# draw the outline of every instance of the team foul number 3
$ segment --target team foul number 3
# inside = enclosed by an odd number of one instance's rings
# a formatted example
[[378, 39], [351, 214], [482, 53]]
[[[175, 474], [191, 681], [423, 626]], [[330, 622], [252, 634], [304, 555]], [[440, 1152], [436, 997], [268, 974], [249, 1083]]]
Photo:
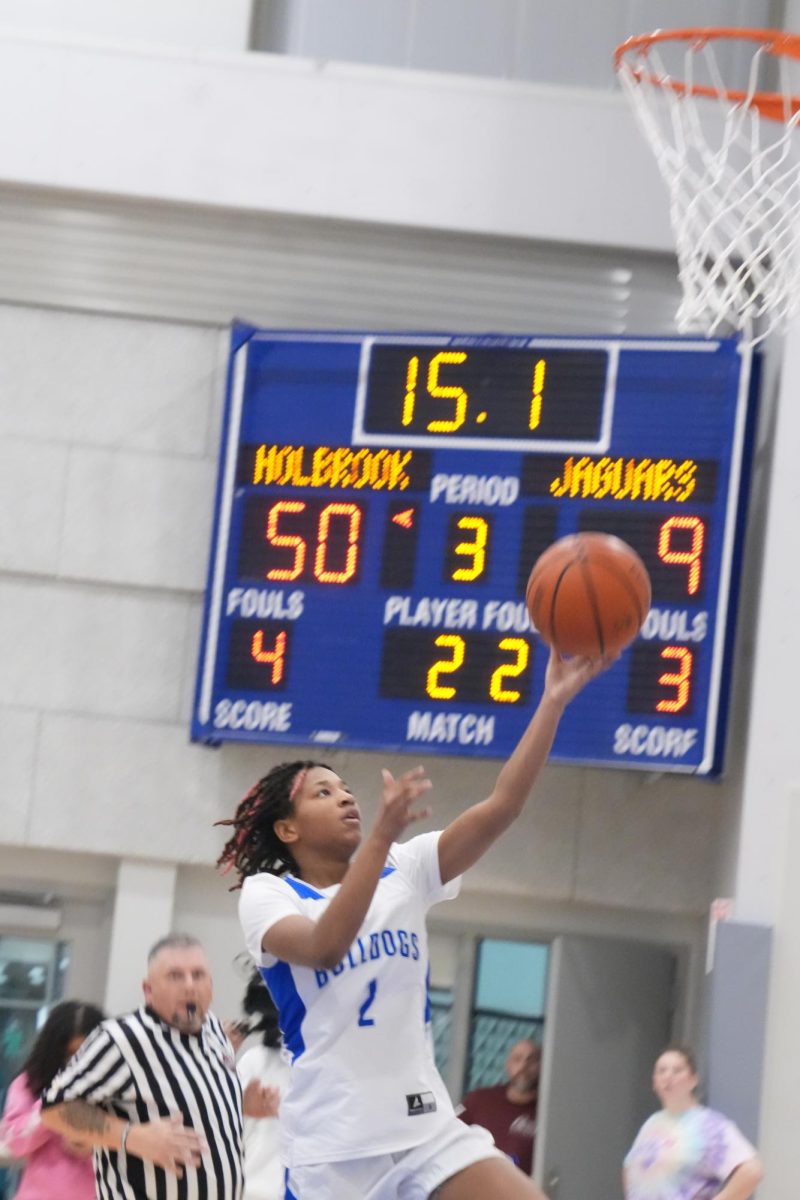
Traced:
[[628, 681], [627, 710], [632, 713], [658, 713], [666, 716], [689, 717], [694, 708], [694, 681], [698, 667], [698, 649], [676, 642], [664, 646], [646, 640], [633, 646]]
[[668, 645], [661, 650], [661, 659], [674, 661], [677, 670], [665, 671], [657, 681], [663, 687], [675, 689], [669, 698], [660, 699], [656, 706], [657, 711], [667, 713], [679, 713], [687, 706], [690, 696], [693, 656], [691, 650], [684, 646], [676, 645]]

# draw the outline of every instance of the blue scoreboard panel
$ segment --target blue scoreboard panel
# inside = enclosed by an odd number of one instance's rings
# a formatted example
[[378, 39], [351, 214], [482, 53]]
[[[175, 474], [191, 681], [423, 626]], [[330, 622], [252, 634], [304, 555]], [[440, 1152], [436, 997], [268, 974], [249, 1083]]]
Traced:
[[755, 390], [751, 358], [734, 340], [278, 333], [237, 325], [233, 330], [213, 538], [192, 730], [194, 740], [301, 743], [504, 758], [513, 749], [540, 694], [548, 653], [531, 628], [523, 597], [531, 565], [551, 542], [573, 531], [600, 530], [620, 536], [638, 551], [652, 576], [653, 604], [640, 635], [609, 672], [579, 696], [565, 713], [551, 757], [568, 762], [714, 774], [720, 771]]

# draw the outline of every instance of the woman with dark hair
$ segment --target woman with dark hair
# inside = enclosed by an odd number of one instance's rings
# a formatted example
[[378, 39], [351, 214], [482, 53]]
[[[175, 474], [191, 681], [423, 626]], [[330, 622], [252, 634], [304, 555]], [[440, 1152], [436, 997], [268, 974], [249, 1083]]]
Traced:
[[699, 1078], [695, 1057], [689, 1046], [671, 1045], [659, 1055], [653, 1070], [653, 1089], [662, 1107], [644, 1123], [625, 1159], [624, 1182], [626, 1200], [747, 1200], [763, 1177], [761, 1162], [755, 1149], [732, 1122], [720, 1113], [701, 1105], [696, 1096]]
[[439, 1200], [543, 1200], [541, 1191], [494, 1146], [490, 1133], [459, 1121], [433, 1058], [428, 995], [427, 910], [458, 893], [459, 879], [517, 819], [548, 756], [564, 707], [607, 663], [550, 654], [541, 701], [487, 798], [464, 808], [445, 829], [398, 841], [411, 825], [430, 814], [421, 804], [431, 784], [419, 766], [396, 779], [384, 769], [382, 797], [372, 829], [362, 838], [361, 814], [351, 791], [335, 771], [312, 760], [281, 764], [258, 782], [239, 805], [219, 865], [235, 868], [242, 886], [240, 913], [246, 944], [279, 1009], [281, 1029], [292, 1060], [290, 1085], [280, 1104], [287, 1200], [423, 1200], [435, 1194]]
[[103, 1013], [93, 1005], [72, 1001], [67, 1001], [54, 1006], [42, 1027], [21, 1072], [9, 1085], [2, 1125], [4, 1140], [11, 1153], [25, 1162], [15, 1200], [95, 1200], [95, 1179], [90, 1153], [47, 1129], [40, 1121], [41, 1095], [64, 1065], [73, 1057], [85, 1039], [103, 1020]]

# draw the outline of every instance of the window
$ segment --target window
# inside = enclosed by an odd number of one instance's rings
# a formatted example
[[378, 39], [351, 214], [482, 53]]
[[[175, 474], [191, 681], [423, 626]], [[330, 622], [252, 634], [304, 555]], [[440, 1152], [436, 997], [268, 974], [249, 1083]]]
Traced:
[[509, 1047], [521, 1038], [531, 1038], [541, 1043], [544, 1028], [547, 973], [549, 946], [545, 944], [485, 939], [479, 943], [477, 958], [464, 1091], [501, 1082], [504, 1077], [504, 1067]]
[[69, 961], [66, 944], [42, 939], [0, 935], [0, 1108], [4, 1102], [8, 1084], [18, 1074], [39, 1029], [45, 1020], [50, 1007], [63, 997], [63, 984]]

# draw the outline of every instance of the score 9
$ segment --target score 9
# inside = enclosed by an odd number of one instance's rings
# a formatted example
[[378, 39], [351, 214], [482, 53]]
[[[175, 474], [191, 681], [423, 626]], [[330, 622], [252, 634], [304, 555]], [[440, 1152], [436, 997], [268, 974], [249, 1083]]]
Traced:
[[650, 574], [654, 604], [692, 602], [701, 604], [705, 591], [714, 584], [713, 559], [709, 560], [712, 544], [711, 516], [688, 512], [659, 515], [652, 512], [605, 510], [600, 514], [597, 510], [581, 509], [578, 524], [580, 530], [601, 529], [629, 543], [641, 557]]
[[[705, 523], [698, 516], [673, 516], [662, 523], [659, 530], [657, 550], [659, 559], [667, 565], [681, 565], [687, 568], [686, 588], [688, 596], [694, 596], [698, 592], [701, 581], [702, 557], [705, 540]], [[686, 537], [673, 537], [679, 531], [689, 534], [690, 544], [686, 546]]]

